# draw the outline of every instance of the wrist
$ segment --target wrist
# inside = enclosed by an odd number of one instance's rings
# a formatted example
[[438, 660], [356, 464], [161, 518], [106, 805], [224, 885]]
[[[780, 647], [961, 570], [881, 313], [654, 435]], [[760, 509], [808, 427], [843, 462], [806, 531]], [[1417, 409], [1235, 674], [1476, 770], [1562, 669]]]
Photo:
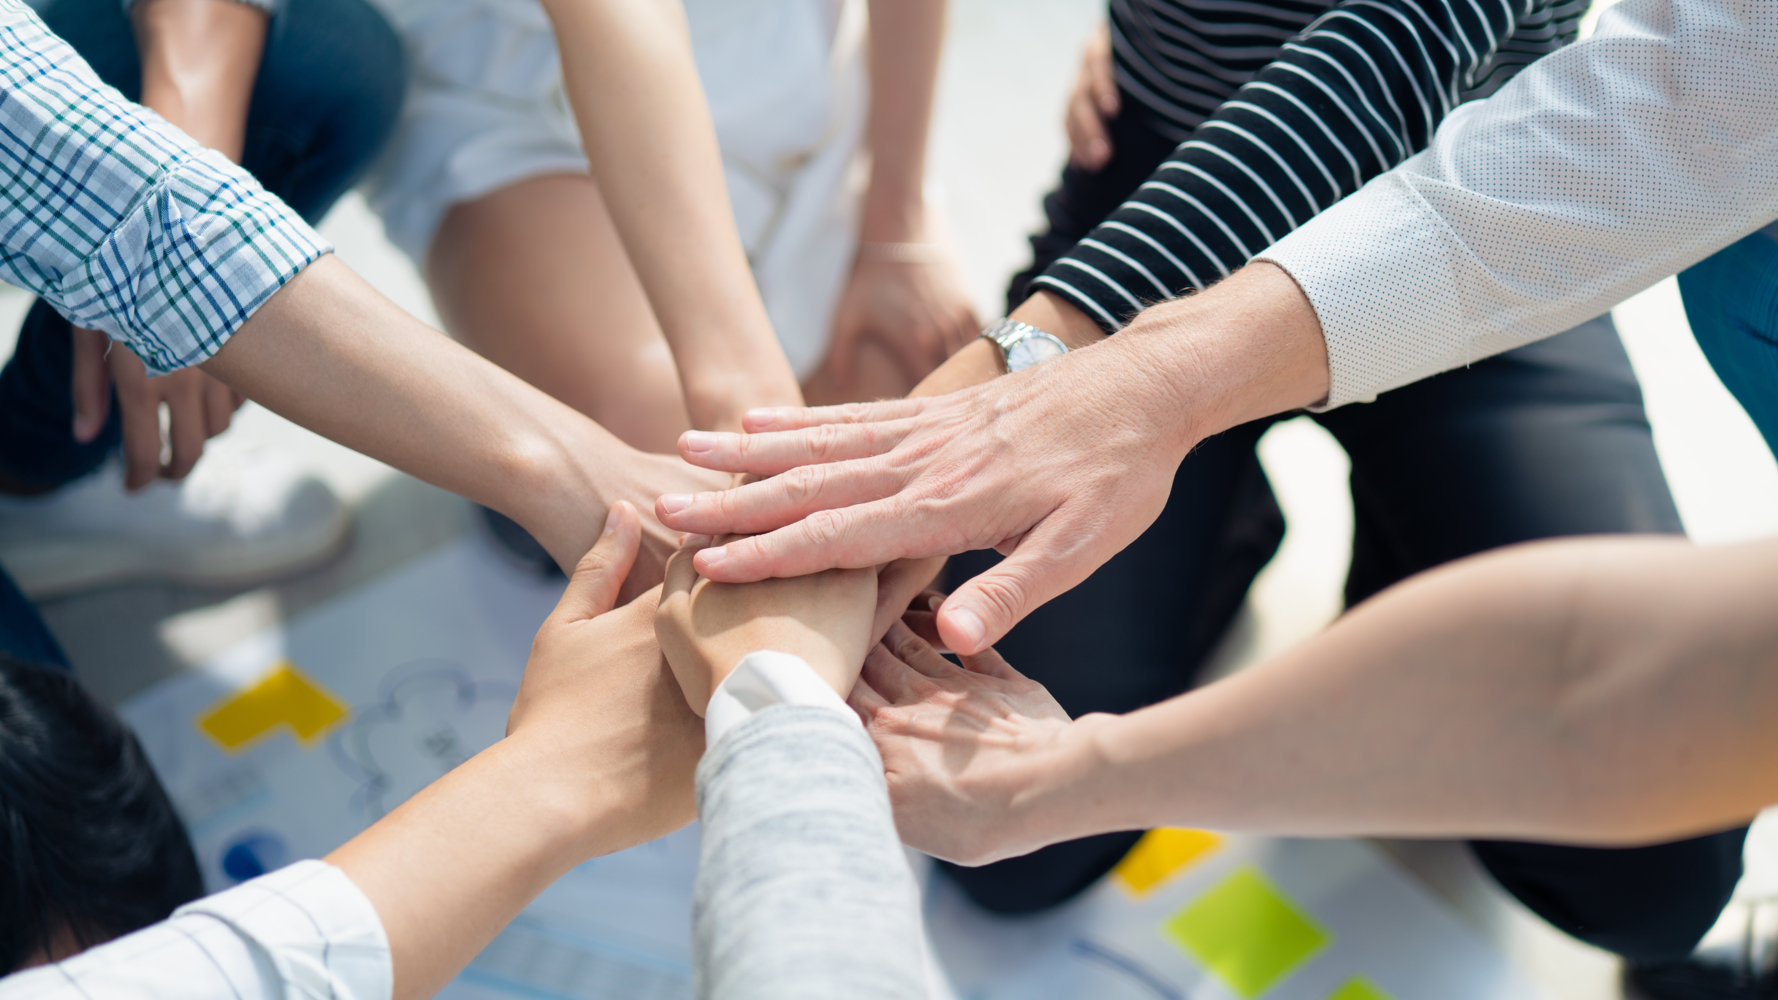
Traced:
[[1047, 752], [1027, 756], [1024, 776], [1011, 801], [1018, 837], [1027, 850], [1124, 828], [1105, 808], [1111, 803], [1104, 794], [1108, 771], [1107, 732], [1118, 725], [1120, 717], [1099, 712], [1081, 716], [1060, 730]]
[[881, 183], [875, 173], [866, 195], [860, 219], [859, 239], [864, 242], [895, 243], [924, 243], [928, 241], [927, 208], [925, 203], [922, 178]]
[[1156, 305], [1141, 313], [1113, 339], [1121, 349], [1138, 352], [1130, 370], [1147, 384], [1134, 390], [1149, 396], [1149, 413], [1169, 415], [1167, 430], [1182, 454], [1202, 438], [1253, 420], [1313, 405], [1327, 396], [1327, 353], [1318, 318], [1294, 280], [1278, 266], [1263, 262], [1249, 266], [1205, 292]]

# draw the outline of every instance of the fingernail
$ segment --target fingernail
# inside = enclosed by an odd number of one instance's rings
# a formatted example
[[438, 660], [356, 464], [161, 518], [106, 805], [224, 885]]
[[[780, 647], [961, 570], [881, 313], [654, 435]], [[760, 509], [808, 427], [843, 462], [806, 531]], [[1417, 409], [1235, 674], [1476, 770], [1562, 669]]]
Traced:
[[681, 447], [684, 451], [694, 453], [701, 453], [710, 451], [715, 445], [715, 435], [703, 431], [691, 430], [683, 433], [680, 440]]
[[777, 413], [775, 408], [756, 408], [746, 412], [744, 419], [747, 426], [756, 428], [772, 426], [776, 421]]
[[96, 436], [97, 429], [94, 425], [94, 421], [83, 415], [77, 415], [73, 421], [72, 434], [77, 442], [86, 443]]
[[726, 557], [726, 546], [717, 546], [703, 549], [700, 555], [703, 562], [703, 569], [708, 570], [720, 564]]
[[1088, 152], [1090, 157], [1095, 160], [1101, 160], [1105, 158], [1109, 155], [1109, 150], [1105, 142], [1096, 139], [1089, 142], [1088, 147]]
[[950, 621], [954, 629], [962, 634], [972, 651], [980, 647], [985, 636], [985, 628], [979, 617], [973, 612], [961, 607], [950, 612]]
[[938, 612], [945, 599], [944, 595], [933, 595], [928, 599], [929, 609], [933, 612]]
[[615, 532], [618, 525], [620, 507], [615, 504], [608, 511], [607, 517], [604, 524], [601, 537], [608, 536]]
[[689, 494], [679, 494], [675, 493], [662, 495], [657, 502], [662, 510], [669, 514], [676, 514], [683, 510], [691, 504], [694, 498]]

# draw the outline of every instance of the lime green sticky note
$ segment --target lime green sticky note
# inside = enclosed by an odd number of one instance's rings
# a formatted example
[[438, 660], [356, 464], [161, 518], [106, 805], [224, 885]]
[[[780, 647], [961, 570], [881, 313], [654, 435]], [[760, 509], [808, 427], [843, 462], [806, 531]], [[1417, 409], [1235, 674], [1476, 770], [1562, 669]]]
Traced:
[[1167, 920], [1161, 928], [1185, 950], [1222, 979], [1237, 994], [1247, 999], [1259, 996], [1305, 960], [1331, 942], [1332, 935], [1301, 910], [1255, 868], [1245, 866]]
[[1329, 1000], [1393, 1000], [1390, 996], [1365, 977], [1355, 976], [1347, 981], [1327, 998]]

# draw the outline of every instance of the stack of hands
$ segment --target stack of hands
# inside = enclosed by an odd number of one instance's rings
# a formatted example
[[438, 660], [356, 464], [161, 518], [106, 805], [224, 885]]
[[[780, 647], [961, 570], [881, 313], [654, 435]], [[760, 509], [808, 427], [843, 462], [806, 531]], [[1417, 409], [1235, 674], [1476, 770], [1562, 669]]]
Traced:
[[[716, 583], [697, 574], [693, 557], [717, 540], [691, 535], [668, 562], [663, 583], [618, 606], [619, 589], [635, 564], [642, 524], [634, 507], [621, 501], [612, 508], [604, 533], [578, 565], [560, 604], [538, 633], [511, 717], [508, 742], [531, 747], [567, 772], [565, 781], [583, 788], [594, 774], [612, 795], [586, 812], [583, 858], [614, 851], [670, 833], [693, 820], [693, 772], [704, 747], [701, 718], [717, 688], [749, 653], [768, 650], [796, 655], [855, 709], [883, 756], [901, 837], [911, 846], [949, 860], [977, 864], [1026, 852], [1045, 842], [1021, 830], [1033, 801], [1018, 795], [1025, 774], [1046, 771], [1071, 721], [1045, 688], [1021, 676], [992, 650], [962, 658], [962, 668], [942, 657], [933, 612], [943, 596], [927, 588], [943, 560], [911, 561], [874, 569], [835, 569], [800, 577], [741, 584]], [[627, 820], [610, 809], [628, 801]]]

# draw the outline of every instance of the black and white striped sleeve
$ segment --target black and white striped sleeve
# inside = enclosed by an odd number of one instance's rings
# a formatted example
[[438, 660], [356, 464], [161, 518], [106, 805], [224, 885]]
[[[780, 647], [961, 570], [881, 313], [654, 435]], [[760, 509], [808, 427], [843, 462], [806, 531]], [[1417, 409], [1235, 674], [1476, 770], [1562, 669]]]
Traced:
[[1032, 287], [1061, 294], [1111, 333], [1148, 304], [1213, 284], [1320, 212], [1426, 146], [1440, 122], [1461, 101], [1493, 88], [1520, 66], [1521, 35], [1557, 33], [1559, 42], [1572, 41], [1586, 0], [1371, 0], [1343, 0], [1284, 45], [1277, 59], [1223, 103], [1123, 205], [1034, 281]]

